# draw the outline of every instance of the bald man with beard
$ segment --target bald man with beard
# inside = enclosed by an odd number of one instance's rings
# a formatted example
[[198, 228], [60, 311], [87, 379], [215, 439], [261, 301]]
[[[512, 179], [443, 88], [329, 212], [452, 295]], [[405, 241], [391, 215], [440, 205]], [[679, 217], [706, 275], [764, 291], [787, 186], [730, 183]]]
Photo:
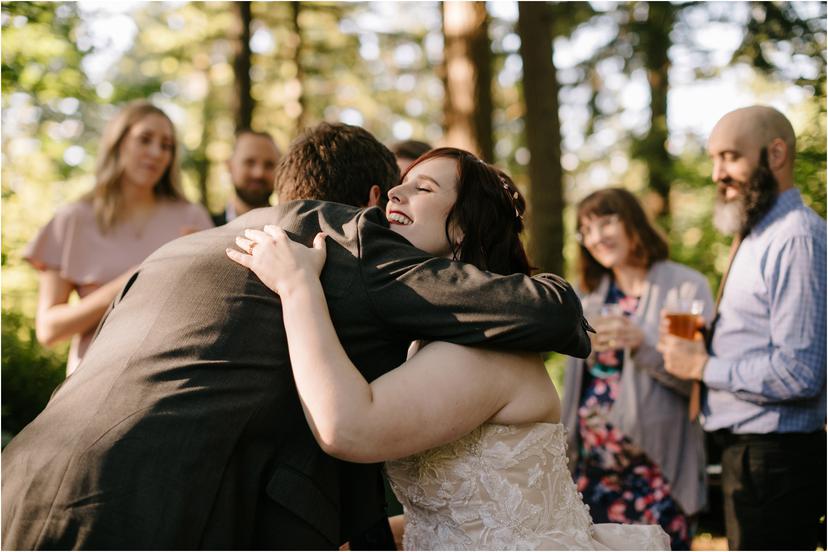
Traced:
[[826, 511], [826, 222], [804, 204], [794, 181], [795, 135], [789, 120], [777, 110], [764, 106], [752, 106], [727, 113], [715, 126], [707, 143], [718, 194], [713, 223], [722, 233], [735, 236], [730, 265], [723, 278], [717, 316], [708, 332], [708, 348], [702, 340], [687, 340], [662, 333], [659, 349], [663, 353], [666, 371], [680, 378], [701, 382], [702, 426], [722, 449], [722, 482], [728, 543], [731, 550], [812, 550], [825, 539], [825, 527], [819, 521]]

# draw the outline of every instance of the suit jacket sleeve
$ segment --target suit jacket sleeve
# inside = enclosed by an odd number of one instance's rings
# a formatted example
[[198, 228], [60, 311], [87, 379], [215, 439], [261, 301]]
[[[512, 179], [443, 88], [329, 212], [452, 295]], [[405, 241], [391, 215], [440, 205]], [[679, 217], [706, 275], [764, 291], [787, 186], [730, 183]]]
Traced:
[[484, 343], [504, 349], [558, 352], [584, 358], [590, 353], [590, 343], [585, 330], [589, 327], [583, 316], [580, 301], [571, 286], [559, 276], [542, 274], [531, 278], [520, 274], [504, 276], [482, 271], [471, 265], [433, 257], [413, 247], [404, 239], [389, 229], [379, 210], [373, 209], [364, 212], [359, 223], [359, 251], [361, 262], [361, 275], [374, 311], [390, 330], [415, 339], [440, 340], [469, 345]]

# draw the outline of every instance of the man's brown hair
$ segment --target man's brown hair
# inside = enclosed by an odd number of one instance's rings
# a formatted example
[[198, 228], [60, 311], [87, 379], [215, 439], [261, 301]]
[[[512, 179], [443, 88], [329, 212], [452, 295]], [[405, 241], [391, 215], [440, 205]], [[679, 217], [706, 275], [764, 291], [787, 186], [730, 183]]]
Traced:
[[322, 123], [307, 130], [293, 141], [277, 167], [276, 174], [276, 186], [280, 201], [311, 199], [336, 202], [356, 206], [366, 206], [372, 185], [378, 185], [381, 190], [381, 204], [386, 204], [388, 190], [399, 182], [400, 173], [393, 154], [370, 133], [363, 128], [341, 123]]

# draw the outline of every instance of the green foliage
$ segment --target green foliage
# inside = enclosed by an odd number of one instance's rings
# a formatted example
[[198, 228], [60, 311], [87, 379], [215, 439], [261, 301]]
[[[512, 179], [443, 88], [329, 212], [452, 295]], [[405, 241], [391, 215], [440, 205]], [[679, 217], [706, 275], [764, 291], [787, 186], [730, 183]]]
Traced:
[[49, 351], [41, 347], [34, 336], [33, 321], [21, 313], [4, 309], [2, 313], [2, 420], [3, 444], [37, 416], [47, 403], [53, 391], [64, 379], [66, 362], [66, 354]]
[[77, 6], [69, 3], [63, 3], [56, 7], [42, 2], [3, 2], [2, 73], [2, 88], [4, 93], [25, 91], [37, 95], [45, 104], [50, 100], [81, 94], [84, 100], [91, 100], [91, 90], [83, 87], [87, 80], [79, 65], [84, 53], [70, 37], [74, 37], [79, 20]]
[[795, 181], [803, 197], [803, 201], [822, 217], [826, 218], [826, 189], [825, 170], [826, 150], [824, 146], [821, 148], [817, 147], [800, 150], [797, 154], [797, 161], [795, 167]]
[[566, 356], [556, 353], [550, 353], [546, 356], [545, 365], [547, 372], [555, 385], [561, 399], [562, 401], [565, 390], [563, 385], [565, 372]]
[[[809, 87], [821, 97], [825, 97], [826, 73], [826, 2], [806, 2], [801, 7], [791, 2], [751, 2], [751, 16], [747, 24], [743, 41], [733, 56], [734, 61], [743, 61], [768, 74], [775, 74], [784, 79], [792, 80], [801, 86]], [[790, 64], [791, 58], [799, 62], [809, 58], [814, 71], [798, 72], [801, 63]], [[804, 8], [815, 13], [803, 14]]]

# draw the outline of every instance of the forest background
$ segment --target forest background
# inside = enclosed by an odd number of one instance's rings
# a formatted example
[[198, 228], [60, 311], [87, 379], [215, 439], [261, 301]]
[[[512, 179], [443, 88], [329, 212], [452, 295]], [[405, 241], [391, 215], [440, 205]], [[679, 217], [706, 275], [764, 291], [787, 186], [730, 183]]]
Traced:
[[[715, 290], [726, 262], [728, 241], [711, 227], [714, 193], [704, 141], [716, 120], [729, 110], [759, 102], [777, 107], [792, 120], [799, 140], [796, 180], [806, 203], [826, 217], [826, 4], [822, 2], [494, 2], [2, 2], [2, 416], [3, 444], [37, 414], [63, 376], [67, 346], [43, 350], [33, 337], [38, 274], [21, 259], [22, 248], [62, 205], [77, 198], [93, 185], [94, 161], [103, 124], [127, 101], [148, 97], [172, 116], [183, 151], [183, 182], [188, 197], [220, 212], [232, 188], [223, 163], [230, 156], [235, 128], [249, 126], [270, 132], [283, 151], [299, 130], [324, 120], [362, 125], [387, 144], [409, 138], [470, 149], [508, 171], [529, 200], [528, 244], [535, 266], [573, 278], [576, 253], [573, 206], [590, 191], [617, 184], [635, 192], [669, 236], [672, 258], [704, 272]], [[547, 364], [560, 389], [563, 359], [552, 354]]]

